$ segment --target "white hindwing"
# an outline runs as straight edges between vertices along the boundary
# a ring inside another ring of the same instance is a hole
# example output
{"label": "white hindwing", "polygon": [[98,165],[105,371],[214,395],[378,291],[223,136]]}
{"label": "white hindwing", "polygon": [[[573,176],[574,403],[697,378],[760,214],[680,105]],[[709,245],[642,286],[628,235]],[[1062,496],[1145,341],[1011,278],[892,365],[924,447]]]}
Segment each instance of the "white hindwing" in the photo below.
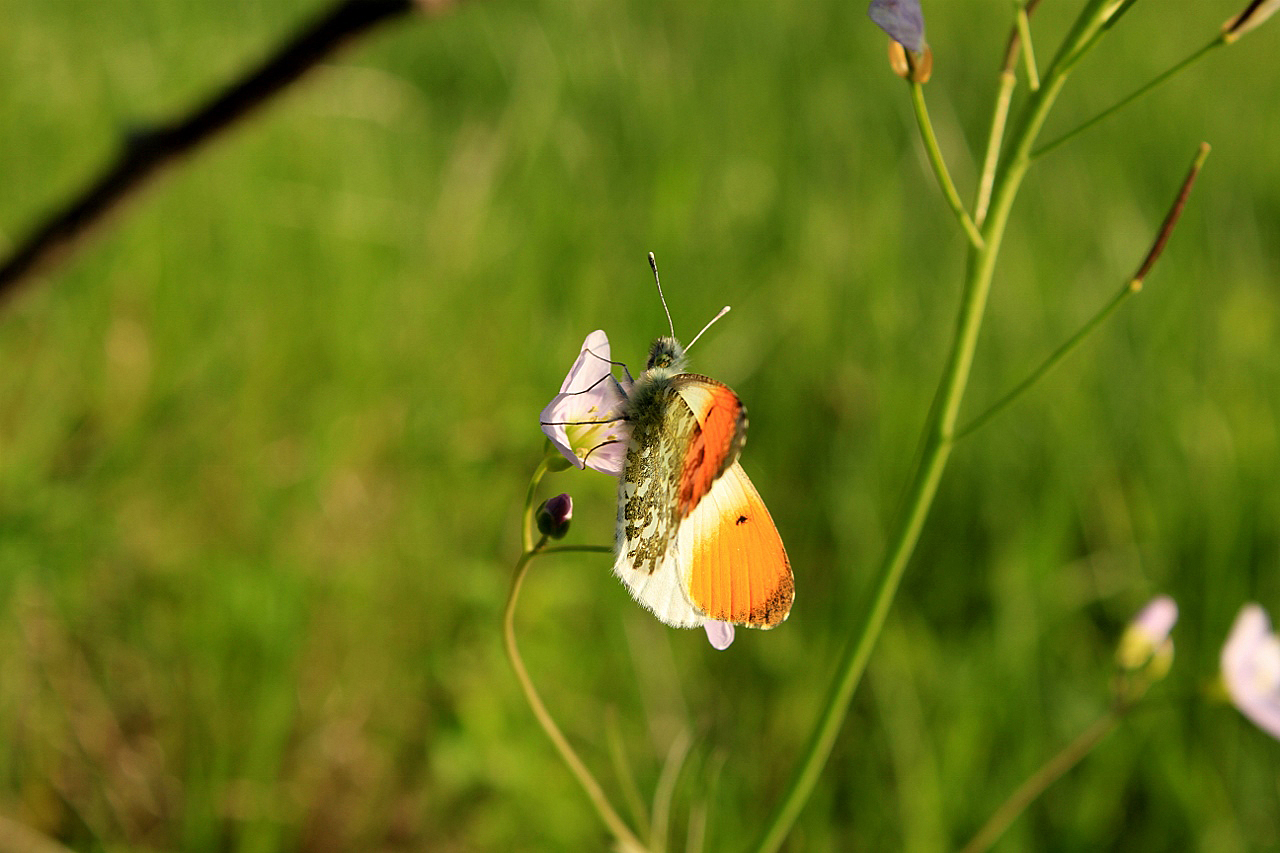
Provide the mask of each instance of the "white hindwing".
{"label": "white hindwing", "polygon": [[619,485],[614,571],[638,602],[653,612],[659,620],[670,626],[688,628],[701,626],[706,619],[690,602],[684,590],[684,572],[680,571],[679,521],[677,501],[685,449],[698,426],[691,410],[669,382],[657,382],[654,396],[661,404],[652,408],[653,416],[634,418]]}

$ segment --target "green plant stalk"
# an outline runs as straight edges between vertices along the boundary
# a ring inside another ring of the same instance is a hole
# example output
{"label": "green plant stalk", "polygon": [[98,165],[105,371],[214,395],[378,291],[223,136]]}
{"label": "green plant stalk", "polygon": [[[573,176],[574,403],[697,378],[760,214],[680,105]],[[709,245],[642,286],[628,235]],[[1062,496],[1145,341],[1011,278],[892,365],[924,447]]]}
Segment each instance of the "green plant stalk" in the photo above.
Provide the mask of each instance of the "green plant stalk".
{"label": "green plant stalk", "polygon": [[909,84],[914,112],[928,158],[944,196],[957,220],[966,234],[972,246],[981,247],[983,243],[983,238],[973,220],[965,209],[947,168],[930,121],[923,95],[923,85],[912,80]]}
{"label": "green plant stalk", "polygon": [[1123,716],[1122,710],[1112,709],[1102,716],[1047,762],[1007,798],[963,849],[960,853],[982,853],[991,847],[1023,811],[1049,787],[1079,763],[1108,735],[1116,728]]}
{"label": "green plant stalk", "polygon": [[1000,76],[997,93],[982,170],[979,178],[977,196],[974,208],[974,221],[980,229],[985,221],[993,188],[995,175],[1013,93],[1017,82],[1016,76],[1011,69],[1003,69]]}
{"label": "green plant stalk", "polygon": [[1031,38],[1029,18],[1025,5],[1020,5],[1017,10],[1016,17],[1016,26],[1022,43],[1024,64],[1029,86],[1032,91],[1039,90],[1040,82]]}
{"label": "green plant stalk", "polygon": [[559,455],[547,441],[547,448],[542,459],[531,478],[526,497],[526,504],[522,519],[522,541],[523,551],[526,556],[530,555],[535,551],[534,532],[536,528],[534,523],[536,494],[539,484]]}
{"label": "green plant stalk", "polygon": [[1226,37],[1220,35],[1155,78],[1082,124],[1034,150],[1032,157],[1036,159],[1048,153],[1109,117],[1135,100],[1149,92],[1202,58],[1214,48],[1228,44]]}
{"label": "green plant stalk", "polygon": [[974,432],[1006,408],[1032,386],[1085,339],[1088,335],[1117,310],[1128,297],[1141,291],[1146,278],[1161,255],[1179,220],[1192,187],[1210,151],[1208,143],[1201,143],[1176,196],[1144,259],[1136,272],[1108,302],[1022,381],[980,415],[955,434],[956,441]]}
{"label": "green plant stalk", "polygon": [[935,401],[924,428],[923,450],[906,495],[905,506],[895,527],[878,573],[870,606],[845,648],[824,706],[789,784],[753,848],[760,853],[773,853],[778,850],[812,792],[831,751],[887,615],[934,498],[954,442],[956,422],[969,377],[998,253],[1014,200],[1031,162],[1032,145],[1066,80],[1078,50],[1102,26],[1101,13],[1105,4],[1094,0],[1077,21],[1043,79],[1041,88],[1030,96],[1010,137],[1009,157],[1003,168],[997,171],[990,208],[981,233],[982,242],[971,245],[956,328]]}
{"label": "green plant stalk", "polygon": [[1005,409],[1046,374],[1060,361],[1073,351],[1088,335],[1116,311],[1128,297],[1140,291],[1141,283],[1136,279],[1127,283],[1091,318],[1075,333],[1061,345],[1021,382],[982,413],[956,432],[954,440],[958,441],[976,431]]}

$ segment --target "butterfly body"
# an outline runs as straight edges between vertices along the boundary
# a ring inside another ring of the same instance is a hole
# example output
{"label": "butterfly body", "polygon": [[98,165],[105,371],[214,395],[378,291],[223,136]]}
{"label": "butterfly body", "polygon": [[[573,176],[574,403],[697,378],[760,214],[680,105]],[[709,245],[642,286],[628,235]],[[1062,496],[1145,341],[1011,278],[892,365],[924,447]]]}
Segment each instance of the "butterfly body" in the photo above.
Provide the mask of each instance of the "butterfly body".
{"label": "butterfly body", "polygon": [[655,340],[645,370],[625,391],[626,401],[623,414],[630,427],[618,492],[618,520],[614,570],[636,599],[668,625],[691,628],[712,620],[764,628],[774,627],[787,617],[794,594],[794,583],[784,547],[765,506],[737,460],[745,442],[747,423],[745,408],[733,390],[709,377],[684,372],[684,350],[672,336]]}

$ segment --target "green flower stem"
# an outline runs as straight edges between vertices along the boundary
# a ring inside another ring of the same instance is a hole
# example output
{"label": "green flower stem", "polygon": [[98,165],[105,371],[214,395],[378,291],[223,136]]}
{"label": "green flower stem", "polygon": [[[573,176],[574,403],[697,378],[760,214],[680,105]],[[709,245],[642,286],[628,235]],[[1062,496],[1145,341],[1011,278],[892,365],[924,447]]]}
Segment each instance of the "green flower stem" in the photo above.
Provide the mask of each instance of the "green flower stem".
{"label": "green flower stem", "polygon": [[1032,386],[1060,361],[1078,346],[1088,335],[1111,315],[1128,297],[1141,291],[1146,278],[1161,254],[1179,219],[1191,189],[1210,151],[1208,143],[1201,143],[1190,167],[1156,237],[1134,276],[1120,288],[1117,294],[1027,377],[988,409],[955,434],[955,441],[963,438],[977,430],[1006,408]]}
{"label": "green flower stem", "polygon": [[909,82],[912,103],[916,119],[927,154],[945,198],[973,247],[981,248],[983,239],[972,219],[965,209],[948,171],[929,118],[923,94],[923,85],[917,82]]}
{"label": "green flower stem", "polygon": [[1136,279],[1129,282],[1072,336],[1060,346],[1019,384],[955,434],[955,440],[960,440],[978,430],[1011,404],[1038,381],[1073,350],[1096,328],[1118,309],[1127,297],[1141,290],[1141,283]]}
{"label": "green flower stem", "polygon": [[1049,787],[1085,758],[1101,741],[1115,729],[1123,717],[1124,707],[1108,711],[1032,775],[1002,803],[978,832],[962,849],[961,853],[982,853],[993,845],[1023,811]]}
{"label": "green flower stem", "polygon": [[1195,63],[1215,48],[1230,43],[1226,36],[1222,35],[1217,37],[1149,82],[1084,123],[1036,149],[1032,154],[1033,158],[1038,158],[1050,152],[1071,139],[1096,125],[1143,95],[1154,89],[1181,71]]}
{"label": "green flower stem", "polygon": [[[1017,83],[1016,67],[1023,43],[1020,25],[1016,21],[1009,38],[999,79],[988,139],[974,207],[974,221],[980,229],[984,223],[988,210],[1014,89]],[[1029,17],[1038,5],[1039,0],[1028,0],[1020,9],[1021,16]]]}
{"label": "green flower stem", "polygon": [[979,178],[977,196],[974,208],[974,221],[980,229],[986,217],[993,187],[995,174],[999,161],[999,156],[1013,94],[1017,81],[1015,73],[1007,67],[1001,72],[982,170]]}
{"label": "green flower stem", "polygon": [[523,551],[527,557],[535,551],[534,535],[536,530],[535,520],[535,501],[538,486],[545,475],[560,456],[559,452],[547,442],[547,448],[543,458],[540,462],[531,478],[528,489],[522,523],[522,537]]}
{"label": "green flower stem", "polygon": [[852,699],[895,596],[905,567],[917,542],[954,443],[955,426],[970,372],[996,261],[1013,202],[1031,161],[1031,149],[1048,113],[1061,90],[1081,45],[1090,39],[1105,20],[1103,1],[1094,0],[1084,10],[1046,73],[1039,90],[1031,94],[1011,134],[1008,161],[996,174],[989,212],[978,242],[972,242],[955,332],[935,400],[925,424],[921,457],[908,489],[904,508],[894,529],[876,579],[871,604],[846,645],[826,701],[790,781],[753,849],[762,853],[773,853],[780,847],[813,790],[832,749]]}
{"label": "green flower stem", "polygon": [[1016,17],[1016,25],[1023,48],[1023,59],[1030,89],[1034,91],[1039,89],[1040,85],[1031,37],[1028,10],[1025,5],[1020,5],[1017,10]]}
{"label": "green flower stem", "polygon": [[[514,616],[519,595],[531,559],[541,554],[576,552],[611,553],[613,549],[603,546],[568,546],[544,547],[547,540],[545,536],[522,554],[516,565],[512,583],[504,614],[503,633],[507,655],[529,705],[542,728],[584,790],[599,815],[617,841],[619,849],[632,853],[640,853],[647,850],[614,809],[598,782],[571,746],[550,714],[533,684],[518,650],[514,632]],[[541,465],[534,476],[533,487],[545,471]]]}

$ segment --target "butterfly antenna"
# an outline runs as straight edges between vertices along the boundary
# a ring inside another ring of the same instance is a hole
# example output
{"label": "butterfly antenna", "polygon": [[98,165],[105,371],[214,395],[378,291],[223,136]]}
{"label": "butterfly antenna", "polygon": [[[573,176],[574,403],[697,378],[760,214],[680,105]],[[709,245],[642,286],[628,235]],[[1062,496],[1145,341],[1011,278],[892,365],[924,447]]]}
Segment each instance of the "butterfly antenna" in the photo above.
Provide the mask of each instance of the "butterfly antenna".
{"label": "butterfly antenna", "polygon": [[700,337],[717,321],[730,311],[730,306],[726,305],[712,318],[684,349],[687,352]]}
{"label": "butterfly antenna", "polygon": [[672,338],[675,339],[674,326],[660,283],[656,261],[654,253],[650,252],[648,257],[654,276],[661,301],[668,320]]}

